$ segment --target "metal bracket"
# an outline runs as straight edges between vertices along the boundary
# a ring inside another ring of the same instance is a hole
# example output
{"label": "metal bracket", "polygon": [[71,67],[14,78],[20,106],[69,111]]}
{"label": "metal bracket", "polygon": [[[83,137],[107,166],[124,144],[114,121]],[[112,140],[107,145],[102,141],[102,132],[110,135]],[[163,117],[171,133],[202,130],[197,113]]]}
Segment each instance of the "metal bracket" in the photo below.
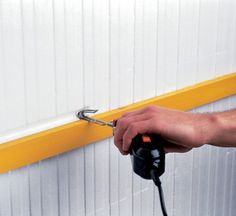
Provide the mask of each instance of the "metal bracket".
{"label": "metal bracket", "polygon": [[108,126],[114,128],[114,126],[113,122],[107,122],[93,118],[89,117],[86,115],[87,113],[92,114],[90,113],[95,113],[99,110],[88,109],[84,109],[84,110],[79,111],[76,116],[80,119],[83,120],[93,123],[103,126]]}

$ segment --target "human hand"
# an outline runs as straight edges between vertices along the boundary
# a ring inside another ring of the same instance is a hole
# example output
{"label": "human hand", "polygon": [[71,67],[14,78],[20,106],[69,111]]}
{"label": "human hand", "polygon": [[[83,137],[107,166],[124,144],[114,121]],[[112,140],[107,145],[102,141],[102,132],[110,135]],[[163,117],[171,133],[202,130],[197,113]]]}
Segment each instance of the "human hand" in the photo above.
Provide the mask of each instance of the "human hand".
{"label": "human hand", "polygon": [[162,136],[167,141],[164,147],[165,152],[186,152],[192,149],[192,148],[199,147],[206,143],[210,132],[209,127],[210,122],[211,123],[211,114],[197,114],[170,109],[154,106],[149,106],[149,107],[141,109],[131,112],[124,114],[119,120],[118,118],[116,128],[114,131],[114,142],[120,152],[124,155],[128,154],[130,145],[133,138],[138,134],[142,134],[146,133],[153,134],[158,134]]}

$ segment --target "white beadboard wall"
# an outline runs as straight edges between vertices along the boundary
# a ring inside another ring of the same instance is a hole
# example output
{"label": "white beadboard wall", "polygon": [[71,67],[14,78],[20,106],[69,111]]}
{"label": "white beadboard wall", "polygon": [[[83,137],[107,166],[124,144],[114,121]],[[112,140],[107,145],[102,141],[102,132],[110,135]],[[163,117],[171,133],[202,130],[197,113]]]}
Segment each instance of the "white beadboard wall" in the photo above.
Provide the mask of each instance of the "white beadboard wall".
{"label": "white beadboard wall", "polygon": [[[205,80],[236,71],[236,0],[59,0],[0,0],[0,132],[6,132],[12,129],[19,128],[78,109],[87,105],[105,111],[181,88]],[[132,216],[152,216],[161,214],[158,194],[152,183],[141,179],[132,173],[130,159],[119,154],[111,138],[103,141],[0,175],[0,216]],[[170,216],[232,216],[236,215],[236,149],[205,146],[185,154],[168,154],[166,160],[166,171],[162,178],[167,209]],[[236,95],[193,110],[193,112],[209,112],[236,108]]]}

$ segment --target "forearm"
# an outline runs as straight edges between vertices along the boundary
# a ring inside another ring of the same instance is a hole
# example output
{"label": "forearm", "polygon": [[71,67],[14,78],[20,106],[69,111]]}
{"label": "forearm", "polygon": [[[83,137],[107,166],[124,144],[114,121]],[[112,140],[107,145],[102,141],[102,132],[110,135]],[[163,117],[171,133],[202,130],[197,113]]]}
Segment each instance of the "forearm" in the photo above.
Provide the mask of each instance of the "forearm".
{"label": "forearm", "polygon": [[210,144],[215,146],[228,147],[236,147],[236,110],[231,110],[229,111],[214,113],[210,114],[209,123],[209,127],[208,136],[206,140],[206,142]]}
{"label": "forearm", "polygon": [[125,114],[119,119],[118,119],[116,128],[114,132],[114,140],[115,144],[122,154],[128,154],[132,139],[138,134],[150,133],[151,134],[160,134],[167,142],[164,148],[165,152],[186,152],[194,148],[196,148],[206,144],[225,147],[236,147],[236,110],[234,110],[216,113],[200,114],[187,112],[155,106],[151,106]]}

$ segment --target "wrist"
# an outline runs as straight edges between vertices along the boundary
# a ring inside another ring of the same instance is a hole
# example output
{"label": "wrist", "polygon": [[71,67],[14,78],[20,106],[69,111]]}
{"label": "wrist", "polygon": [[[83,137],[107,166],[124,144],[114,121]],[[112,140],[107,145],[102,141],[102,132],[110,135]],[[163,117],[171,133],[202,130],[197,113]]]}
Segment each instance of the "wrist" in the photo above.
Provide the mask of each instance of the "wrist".
{"label": "wrist", "polygon": [[219,135],[220,128],[222,127],[220,121],[219,117],[216,114],[212,113],[205,113],[207,114],[202,114],[202,120],[200,125],[199,126],[200,133],[201,137],[201,143],[202,145],[207,144],[215,145],[215,141],[217,140],[217,136]]}
{"label": "wrist", "polygon": [[207,143],[211,145],[217,146],[221,146],[221,140],[225,135],[229,129],[229,126],[221,114],[222,113],[211,113],[213,114],[209,114],[208,123],[209,127],[208,128],[208,132],[209,130],[208,136],[206,140],[206,144]]}

